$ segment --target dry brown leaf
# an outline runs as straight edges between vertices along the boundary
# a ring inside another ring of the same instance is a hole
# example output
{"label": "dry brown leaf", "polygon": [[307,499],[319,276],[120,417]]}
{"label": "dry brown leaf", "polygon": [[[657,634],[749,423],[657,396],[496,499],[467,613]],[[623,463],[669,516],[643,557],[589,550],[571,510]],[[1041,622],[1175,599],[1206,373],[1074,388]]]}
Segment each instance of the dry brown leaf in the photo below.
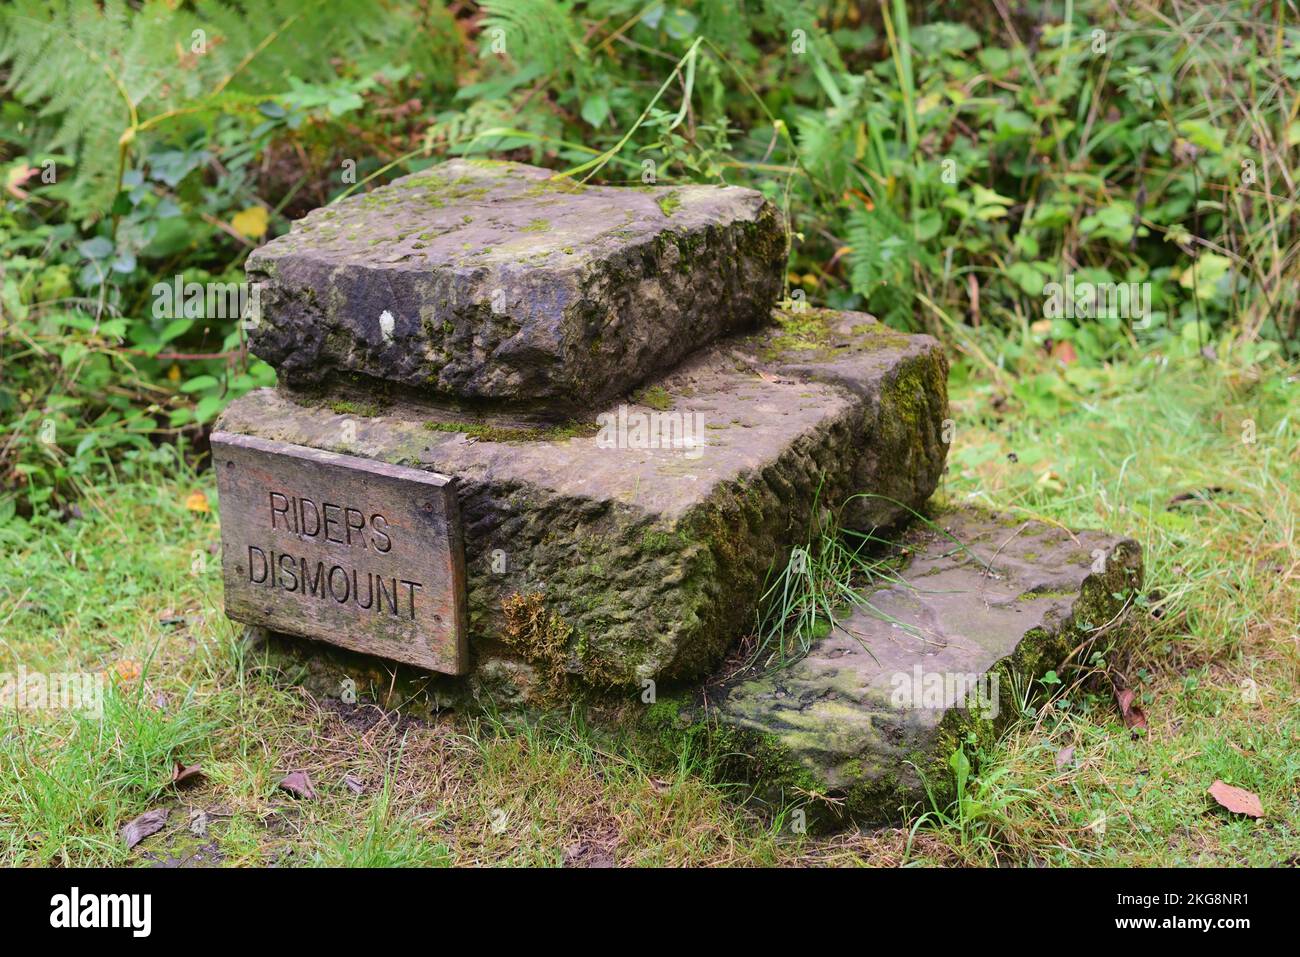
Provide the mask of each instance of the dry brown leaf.
{"label": "dry brown leaf", "polygon": [[1065,364],[1071,364],[1077,361],[1078,357],[1075,348],[1072,343],[1067,340],[1063,340],[1054,344],[1052,351],[1052,357]]}
{"label": "dry brown leaf", "polygon": [[172,777],[172,784],[179,786],[188,783],[196,783],[204,777],[201,765],[185,766],[181,762],[177,761],[174,766]]}
{"label": "dry brown leaf", "polygon": [[1143,710],[1134,703],[1136,699],[1136,692],[1132,689],[1123,689],[1116,692],[1117,703],[1126,726],[1132,729],[1148,730],[1148,725],[1147,719]]}
{"label": "dry brown leaf", "polygon": [[169,812],[168,808],[161,808],[146,812],[132,820],[121,829],[121,836],[126,844],[128,850],[132,849],[146,837],[155,833],[163,827]]}
{"label": "dry brown leaf", "polygon": [[306,772],[296,771],[289,774],[279,782],[278,787],[297,797],[305,799],[314,799],[316,795],[309,776]]}
{"label": "dry brown leaf", "polygon": [[1254,818],[1262,818],[1264,814],[1261,801],[1257,795],[1250,791],[1227,784],[1221,780],[1216,780],[1209,789],[1207,793],[1220,805],[1231,812],[1248,816]]}
{"label": "dry brown leaf", "polygon": [[132,681],[140,677],[142,673],[142,668],[139,662],[131,659],[122,659],[114,664],[113,670],[120,679],[124,681]]}

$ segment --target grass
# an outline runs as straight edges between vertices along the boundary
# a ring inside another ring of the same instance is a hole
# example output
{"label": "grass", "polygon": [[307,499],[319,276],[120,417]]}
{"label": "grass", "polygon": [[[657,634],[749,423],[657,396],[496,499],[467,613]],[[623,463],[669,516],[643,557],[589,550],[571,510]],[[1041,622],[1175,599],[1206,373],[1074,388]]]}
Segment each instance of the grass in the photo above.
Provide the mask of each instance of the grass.
{"label": "grass", "polygon": [[763,667],[782,665],[807,653],[813,644],[831,632],[857,607],[876,617],[888,617],[864,597],[870,586],[884,582],[903,583],[888,555],[878,555],[888,543],[874,535],[840,527],[839,514],[813,506],[814,521],[806,542],[793,548],[789,560],[770,575],[760,600],[754,660]]}
{"label": "grass", "polygon": [[[192,474],[166,450],[130,459],[80,503],[80,517],[49,515],[0,523],[0,671],[102,671],[111,683],[101,722],[64,713],[0,709],[0,864],[68,866],[137,863],[170,858],[232,865],[587,865],[1028,864],[1083,865],[1293,864],[1300,860],[1299,589],[1300,460],[1293,417],[1297,386],[1283,369],[1251,369],[1222,348],[1218,362],[1150,355],[1130,365],[1053,373],[1049,393],[1029,398],[998,380],[958,376],[952,399],[956,433],[941,499],[951,503],[978,502],[1049,521],[1124,530],[1142,543],[1147,558],[1149,620],[1141,640],[1098,663],[1088,682],[1067,680],[1049,706],[1030,704],[1001,742],[970,757],[965,803],[914,817],[906,826],[820,838],[792,833],[783,816],[764,818],[740,805],[741,792],[708,784],[691,754],[664,765],[622,747],[566,713],[532,724],[452,714],[428,724],[314,701],[248,652],[222,612],[210,476]],[[1205,791],[1216,778],[1256,791],[1267,813],[1261,822],[1231,816],[1215,808]],[[1102,679],[1106,674],[1138,687],[1150,730],[1137,737],[1124,726]],[[123,823],[156,806],[172,809],[164,829],[129,853],[117,835]],[[301,801],[276,786],[295,769],[308,772],[319,796]],[[170,783],[174,761],[202,766],[202,779],[179,789]],[[206,813],[206,833],[190,832],[191,812]]]}
{"label": "grass", "polygon": [[[999,772],[999,796],[1031,795],[1008,801],[998,824],[966,855],[973,860],[1138,866],[1168,864],[1284,864],[1300,860],[1299,711],[1295,705],[1300,679],[1300,571],[1300,453],[1295,432],[1296,377],[1287,372],[1150,355],[1130,366],[1071,372],[1077,387],[1061,391],[1059,409],[1044,405],[1041,415],[989,414],[1005,397],[995,384],[979,384],[959,391],[954,407],[958,430],[946,493],[953,502],[982,502],[1045,520],[1122,530],[1142,543],[1146,561],[1150,617],[1143,640],[1102,666],[1139,690],[1150,729],[1137,739],[1125,730],[1110,698],[1079,685],[1016,725],[984,765]],[[1214,808],[1205,791],[1217,779],[1258,792],[1267,813],[1263,823],[1229,816]],[[1072,746],[1075,760],[1058,771],[1056,754]]]}
{"label": "grass", "polygon": [[[883,586],[913,587],[898,569],[903,563],[896,544],[877,528],[864,532],[842,526],[841,512],[860,500],[871,498],[901,504],[870,493],[854,494],[836,510],[813,507],[813,521],[806,542],[795,546],[785,564],[770,571],[760,600],[753,661],[761,667],[783,666],[809,652],[813,644],[833,631],[855,610],[891,623],[894,627],[919,635],[918,628],[876,607],[869,598],[873,589]],[[911,520],[950,538],[955,548],[965,547],[936,521],[903,505]]]}

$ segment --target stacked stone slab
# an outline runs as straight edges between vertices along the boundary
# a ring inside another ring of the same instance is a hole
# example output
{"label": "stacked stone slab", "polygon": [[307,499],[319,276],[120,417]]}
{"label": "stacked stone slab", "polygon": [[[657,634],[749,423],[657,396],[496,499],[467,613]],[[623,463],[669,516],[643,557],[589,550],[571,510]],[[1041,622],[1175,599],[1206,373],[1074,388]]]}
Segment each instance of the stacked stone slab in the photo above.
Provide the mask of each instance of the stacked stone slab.
{"label": "stacked stone slab", "polygon": [[[315,212],[249,257],[249,276],[260,285],[261,318],[249,339],[253,351],[279,369],[280,387],[248,394],[225,410],[218,429],[453,476],[463,523],[471,661],[464,677],[424,675],[420,692],[436,706],[476,696],[534,704],[581,688],[619,692],[705,680],[753,624],[765,582],[807,538],[817,510],[835,510],[844,528],[867,530],[895,523],[923,507],[939,481],[946,455],[946,359],[931,337],[899,334],[861,313],[777,309],[788,242],[780,215],[759,193],[747,189],[689,186],[625,188],[586,186],[519,163],[452,161]],[[828,795],[853,788],[852,755],[832,762],[778,739],[801,720],[816,723],[873,767],[893,759],[864,745],[849,725],[879,725],[862,692],[842,689],[839,706],[792,720],[780,693],[749,683],[729,686],[722,711],[703,717],[692,700],[671,727],[735,727],[808,773]],[[301,643],[291,647],[327,692],[344,671],[379,689],[393,683],[390,665],[329,649],[307,653]],[[1024,629],[977,662],[986,669],[1015,652]],[[676,430],[636,433],[656,416]],[[823,695],[809,676],[798,694]]]}
{"label": "stacked stone slab", "polygon": [[324,382],[342,372],[407,387],[428,398],[521,408],[534,413],[589,411],[724,334],[762,325],[780,290],[786,238],[778,213],[753,190],[696,186],[635,189],[585,187],[542,169],[504,162],[454,161],[304,217],[291,232],[251,254],[247,267],[250,281],[260,282],[267,321],[256,330],[250,345],[292,386]]}

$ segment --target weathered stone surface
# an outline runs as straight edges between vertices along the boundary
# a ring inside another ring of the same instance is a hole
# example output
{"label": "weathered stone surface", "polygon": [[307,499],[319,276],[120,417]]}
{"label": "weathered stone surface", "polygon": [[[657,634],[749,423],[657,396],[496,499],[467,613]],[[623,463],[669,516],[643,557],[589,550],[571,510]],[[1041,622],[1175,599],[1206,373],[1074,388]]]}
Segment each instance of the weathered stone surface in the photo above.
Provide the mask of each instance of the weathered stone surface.
{"label": "weathered stone surface", "polygon": [[624,416],[657,412],[691,414],[703,447],[654,448],[606,447],[591,420],[558,430],[520,428],[497,420],[451,420],[437,408],[400,399],[384,409],[341,401],[311,403],[276,390],[253,393],[232,404],[219,422],[220,429],[436,471],[456,478],[464,527],[473,668],[504,658],[527,662],[545,685],[576,679],[594,686],[634,685],[641,679],[691,678],[705,674],[752,621],[765,576],[807,532],[814,503],[833,508],[855,492],[874,492],[888,498],[857,498],[845,512],[845,524],[857,528],[892,522],[927,499],[938,482],[945,456],[946,359],[930,337],[900,335],[863,315],[813,310],[754,335],[729,338],[697,354],[624,406]]}
{"label": "weathered stone surface", "polygon": [[964,509],[941,515],[936,521],[948,534],[917,526],[910,531],[911,559],[901,572],[905,584],[889,584],[868,593],[874,614],[859,609],[795,663],[770,673],[732,678],[707,692],[709,705],[666,701],[651,721],[666,733],[705,733],[728,767],[726,773],[760,783],[771,797],[825,796],[839,803],[811,800],[808,807],[823,820],[898,818],[901,807],[926,801],[921,774],[939,799],[950,792],[952,776],[946,762],[970,729],[993,734],[1015,712],[1015,689],[1059,666],[1081,645],[1117,624],[1141,583],[1141,553],[1136,542],[1093,531],[1076,531]]}
{"label": "weathered stone surface", "polygon": [[309,214],[287,234],[254,251],[246,263],[250,280],[261,283],[259,325],[249,334],[252,351],[279,369],[282,381],[298,386],[325,381],[337,373],[358,373],[418,389],[422,394],[499,403],[543,403],[560,408],[592,408],[720,336],[764,322],[780,290],[787,239],[778,213],[758,192],[731,186],[585,187],[536,167],[492,161],[454,160]]}

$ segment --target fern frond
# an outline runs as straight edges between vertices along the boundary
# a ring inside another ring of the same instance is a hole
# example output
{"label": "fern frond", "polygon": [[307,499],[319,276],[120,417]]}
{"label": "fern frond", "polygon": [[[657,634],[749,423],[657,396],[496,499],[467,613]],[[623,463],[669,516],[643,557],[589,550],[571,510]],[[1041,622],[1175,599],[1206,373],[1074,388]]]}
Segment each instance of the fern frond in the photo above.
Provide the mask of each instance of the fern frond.
{"label": "fern frond", "polygon": [[8,66],[7,91],[54,125],[45,149],[67,151],[75,160],[72,188],[65,191],[78,217],[108,208],[120,184],[121,160],[135,147],[136,134],[169,135],[165,121],[206,116],[250,94],[273,94],[283,89],[289,75],[310,82],[333,79],[336,59],[347,60],[365,49],[390,48],[400,63],[403,20],[392,15],[381,0],[198,0],[190,8],[162,0],[145,0],[137,6],[121,0],[13,0],[0,11],[0,66]]}
{"label": "fern frond", "polygon": [[514,61],[536,67],[541,75],[558,75],[572,80],[580,76],[588,61],[588,52],[578,28],[578,20],[573,3],[566,0],[484,0],[482,6],[487,14],[480,39],[480,48],[492,53],[493,41],[504,41],[506,54]]}

